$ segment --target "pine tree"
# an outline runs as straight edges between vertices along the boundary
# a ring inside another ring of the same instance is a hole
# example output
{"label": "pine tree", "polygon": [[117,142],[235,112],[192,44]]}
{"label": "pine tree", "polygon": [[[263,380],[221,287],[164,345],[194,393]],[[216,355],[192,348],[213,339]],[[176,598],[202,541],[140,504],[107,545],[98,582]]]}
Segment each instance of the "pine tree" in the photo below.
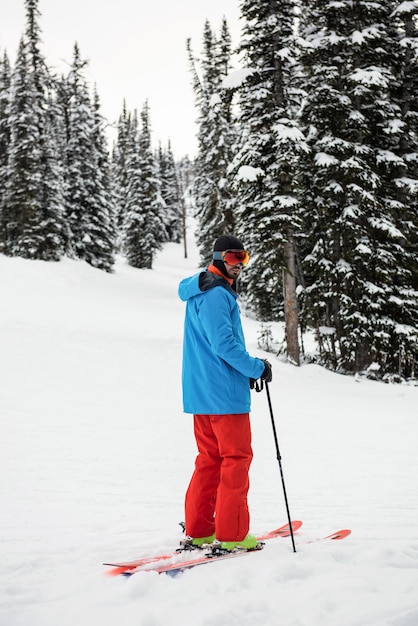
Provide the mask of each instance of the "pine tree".
{"label": "pine tree", "polygon": [[100,102],[96,87],[93,94],[93,113],[92,146],[94,151],[95,167],[91,183],[91,192],[96,201],[96,210],[93,215],[91,234],[92,242],[90,249],[91,265],[111,272],[114,264],[114,252],[116,244],[116,232],[115,209],[112,193],[109,154],[104,129],[105,121],[100,111]]}
{"label": "pine tree", "polygon": [[173,154],[170,143],[165,151],[160,145],[158,154],[159,172],[159,176],[161,183],[161,194],[164,204],[164,221],[166,226],[168,241],[179,243],[182,238],[182,203],[180,182]]}
{"label": "pine tree", "polygon": [[404,236],[402,258],[402,269],[394,288],[390,306],[395,308],[394,317],[396,321],[395,331],[399,339],[395,358],[398,362],[398,369],[405,376],[416,377],[417,365],[416,360],[418,352],[418,263],[418,211],[417,207],[418,183],[418,104],[416,95],[418,91],[418,6],[414,3],[398,3],[392,15],[395,22],[397,41],[397,51],[395,97],[401,110],[402,118],[401,132],[398,144],[395,149],[396,154],[401,157],[403,164],[399,177],[394,180],[396,202],[392,208],[396,223]]}
{"label": "pine tree", "polygon": [[[393,94],[399,84],[396,74],[398,61],[397,33],[392,16],[394,3],[389,0],[378,3],[370,1],[341,2],[337,5],[310,0],[302,14],[301,31],[305,41],[301,60],[304,68],[304,85],[307,95],[301,121],[309,133],[310,155],[303,165],[306,244],[304,259],[308,304],[304,313],[318,331],[322,362],[345,371],[381,370],[392,371],[400,353],[399,326],[396,313],[399,283],[410,282],[403,270],[406,235],[397,216],[405,210],[405,203],[400,199],[398,181],[405,171],[405,162],[396,151],[401,135],[401,109]],[[401,304],[405,314],[406,301]]]}
{"label": "pine tree", "polygon": [[242,48],[247,73],[240,90],[240,120],[242,127],[241,146],[235,158],[231,169],[234,174],[238,197],[238,221],[241,238],[248,243],[253,259],[245,273],[245,283],[247,298],[261,320],[280,318],[284,291],[287,355],[292,362],[299,364],[298,320],[295,236],[299,228],[299,214],[300,204],[297,175],[299,155],[306,150],[306,144],[295,120],[299,97],[294,85],[294,74],[296,50],[294,41],[295,5],[292,0],[280,0],[267,2],[246,0],[241,2],[241,13],[245,21]]}
{"label": "pine tree", "polygon": [[232,152],[236,139],[236,133],[232,118],[232,93],[222,88],[222,81],[229,71],[231,59],[231,38],[225,18],[222,23],[220,37],[217,38],[208,21],[205,23],[203,37],[203,54],[200,73],[192,52],[190,40],[187,45],[192,74],[197,107],[199,111],[198,154],[196,161],[196,173],[193,189],[194,203],[199,226],[197,241],[200,251],[203,266],[210,261],[214,242],[219,235],[235,232],[235,197],[230,188],[227,172],[232,158]]}
{"label": "pine tree", "polygon": [[127,119],[128,123],[124,127],[128,132],[123,138],[123,147],[124,177],[126,181],[126,186],[123,205],[120,212],[120,221],[122,249],[130,265],[134,267],[144,267],[141,249],[143,241],[144,225],[145,221],[140,202],[142,198],[142,187],[139,152],[139,135],[137,111],[134,111],[133,115],[129,115]]}
{"label": "pine tree", "polygon": [[25,43],[22,39],[12,77],[11,97],[8,120],[10,131],[10,141],[2,213],[5,234],[4,249],[5,253],[11,256],[20,256],[32,259],[59,260],[64,253],[65,245],[65,227],[62,210],[61,179],[53,135],[48,124],[48,98],[35,86],[41,83],[39,77],[35,80],[32,66],[28,60]]}
{"label": "pine tree", "polygon": [[69,99],[66,113],[67,125],[67,141],[65,149],[65,202],[66,214],[71,233],[71,247],[77,257],[100,269],[110,271],[114,262],[113,255],[114,248],[113,207],[111,200],[107,158],[105,154],[104,138],[97,96],[94,104],[92,104],[83,70],[86,62],[81,59],[77,43],[74,48],[74,60],[68,80],[71,95]]}
{"label": "pine tree", "polygon": [[40,13],[38,8],[39,0],[25,0],[27,23],[25,36],[35,101],[40,142],[40,159],[39,168],[40,182],[38,190],[41,208],[38,217],[39,231],[36,235],[36,244],[37,248],[36,257],[46,260],[59,260],[65,252],[68,239],[68,229],[64,219],[63,196],[63,183],[62,164],[57,146],[57,138],[55,132],[55,117],[53,104],[54,98],[54,83],[46,65],[44,57],[41,51],[41,30],[39,24]]}
{"label": "pine tree", "polygon": [[0,252],[4,251],[5,231],[5,225],[2,216],[2,209],[4,192],[6,181],[6,170],[8,159],[10,140],[10,131],[8,117],[10,93],[11,69],[7,54],[5,52],[2,59],[0,59]]}
{"label": "pine tree", "polygon": [[128,171],[130,175],[128,184],[124,223],[124,231],[123,246],[128,263],[134,267],[151,269],[156,252],[162,248],[162,243],[167,240],[167,233],[163,219],[164,204],[161,197],[157,163],[151,145],[151,137],[148,102],[144,104],[141,114],[142,128],[137,138],[135,131],[137,125],[135,119],[131,132],[131,143],[129,151]]}
{"label": "pine tree", "polygon": [[72,95],[72,88],[70,84],[69,77],[63,75],[58,77],[54,77],[54,87],[55,97],[52,104],[53,110],[53,116],[52,123],[54,127],[59,161],[64,166],[66,159],[66,149],[69,138],[68,134],[69,130],[69,124],[68,117]]}
{"label": "pine tree", "polygon": [[194,205],[193,192],[195,173],[195,162],[190,160],[189,156],[185,156],[177,163],[179,184],[179,190],[181,199],[182,213],[182,235],[184,250],[184,258],[188,258],[188,243],[187,220],[187,215],[193,215],[195,211]]}
{"label": "pine tree", "polygon": [[46,260],[58,260],[63,255],[65,248],[65,225],[63,217],[61,171],[56,148],[56,140],[50,121],[51,81],[40,48],[40,29],[38,23],[38,0],[26,0],[27,27],[19,48],[18,56],[13,73],[8,121],[10,132],[10,141],[5,188],[3,199],[3,222],[5,226],[4,250],[6,254]]}
{"label": "pine tree", "polygon": [[4,252],[11,256],[19,253],[19,247],[25,231],[29,226],[40,207],[35,205],[36,184],[29,185],[30,181],[35,179],[35,175],[39,158],[39,130],[34,116],[33,93],[30,87],[28,62],[23,38],[19,46],[15,67],[12,76],[12,85],[13,99],[11,99],[8,117],[10,132],[10,141],[5,180],[2,214],[4,233]]}
{"label": "pine tree", "polygon": [[121,239],[124,225],[124,220],[126,215],[127,193],[129,178],[128,168],[129,154],[129,149],[133,144],[130,136],[137,133],[137,127],[132,130],[131,125],[131,116],[128,114],[125,101],[124,100],[122,113],[119,118],[117,128],[117,137],[113,149],[111,163],[111,173],[112,195],[115,207],[115,214],[117,234],[117,249],[121,249],[123,244]]}

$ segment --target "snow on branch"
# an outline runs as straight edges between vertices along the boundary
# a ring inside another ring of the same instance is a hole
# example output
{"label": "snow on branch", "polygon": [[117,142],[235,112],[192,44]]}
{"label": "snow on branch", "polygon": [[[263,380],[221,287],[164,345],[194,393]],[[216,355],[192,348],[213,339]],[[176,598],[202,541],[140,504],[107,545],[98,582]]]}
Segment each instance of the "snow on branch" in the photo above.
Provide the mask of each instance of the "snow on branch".
{"label": "snow on branch", "polygon": [[276,131],[279,142],[283,142],[289,140],[295,142],[299,142],[304,141],[304,136],[302,132],[296,127],[292,125],[282,123],[278,122],[274,127],[275,132]]}
{"label": "snow on branch", "polygon": [[404,48],[407,47],[411,48],[411,50],[417,51],[418,47],[418,42],[415,38],[411,37],[404,37],[399,40],[399,45]]}
{"label": "snow on branch", "polygon": [[361,44],[365,43],[367,39],[378,37],[380,34],[379,28],[372,26],[373,27],[366,28],[361,31],[356,30],[352,33],[351,38],[353,43],[361,45]]}
{"label": "snow on branch", "polygon": [[213,108],[219,104],[223,103],[222,102],[220,95],[217,93],[213,93],[211,96],[209,104],[210,107]]}
{"label": "snow on branch", "polygon": [[337,165],[339,162],[337,158],[332,155],[328,154],[324,152],[319,152],[315,155],[314,162],[315,160],[315,165],[322,167],[328,167],[333,165]]}
{"label": "snow on branch", "polygon": [[245,165],[239,168],[237,175],[238,180],[249,182],[253,182],[257,180],[257,178],[265,176],[264,170],[258,167],[249,166]]}
{"label": "snow on branch", "polygon": [[282,208],[287,208],[294,207],[298,205],[298,200],[295,196],[287,195],[281,195],[276,198],[277,205]]}
{"label": "snow on branch", "polygon": [[255,73],[256,70],[248,68],[244,68],[242,69],[236,70],[228,74],[222,81],[221,86],[226,89],[236,89],[242,86],[242,85],[249,76]]}
{"label": "snow on branch", "polygon": [[378,164],[387,163],[398,164],[396,165],[403,166],[403,159],[391,151],[387,150],[378,150],[376,154],[376,161]]}
{"label": "snow on branch", "polygon": [[400,177],[395,180],[396,185],[400,188],[404,188],[406,187],[410,193],[417,193],[418,191],[418,180],[416,179],[405,177]]}
{"label": "snow on branch", "polygon": [[380,68],[372,66],[366,69],[362,69],[358,68],[351,74],[351,80],[355,82],[359,83],[363,85],[374,85],[386,88],[388,85],[388,77],[384,75]]}
{"label": "snow on branch", "polygon": [[362,243],[361,243],[357,245],[355,249],[360,255],[370,256],[372,253],[372,251],[370,247]]}
{"label": "snow on branch", "polygon": [[369,294],[372,295],[381,294],[382,296],[385,292],[385,290],[370,281],[365,281],[364,286],[365,291]]}
{"label": "snow on branch", "polygon": [[413,13],[417,11],[418,11],[418,0],[407,0],[405,1],[400,3],[392,13],[392,16],[397,15]]}
{"label": "snow on branch", "polygon": [[368,221],[372,227],[383,232],[386,232],[391,238],[396,239],[406,239],[402,232],[386,219],[371,217]]}

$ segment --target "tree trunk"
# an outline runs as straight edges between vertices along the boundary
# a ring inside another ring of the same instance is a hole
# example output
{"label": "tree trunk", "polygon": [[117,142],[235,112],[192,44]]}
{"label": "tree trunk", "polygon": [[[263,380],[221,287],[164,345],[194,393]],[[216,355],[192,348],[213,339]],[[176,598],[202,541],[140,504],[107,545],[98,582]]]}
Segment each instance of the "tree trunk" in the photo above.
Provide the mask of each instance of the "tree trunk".
{"label": "tree trunk", "polygon": [[286,333],[287,353],[289,361],[298,366],[300,365],[300,351],[298,335],[298,307],[296,291],[296,267],[295,252],[293,242],[288,240],[284,245],[284,256],[286,264],[286,268],[283,272],[284,305]]}

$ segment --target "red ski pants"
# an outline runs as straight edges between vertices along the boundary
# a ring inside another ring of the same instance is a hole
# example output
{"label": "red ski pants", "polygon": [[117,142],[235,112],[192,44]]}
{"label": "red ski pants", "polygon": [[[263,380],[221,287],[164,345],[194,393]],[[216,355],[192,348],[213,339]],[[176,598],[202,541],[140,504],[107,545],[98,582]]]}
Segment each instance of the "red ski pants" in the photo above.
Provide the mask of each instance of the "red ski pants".
{"label": "red ski pants", "polygon": [[194,415],[194,429],[198,452],[194,471],[186,494],[185,505],[186,534],[195,537],[204,537],[216,534],[216,538],[221,541],[242,541],[249,531],[249,513],[247,501],[247,495],[249,487],[249,478],[248,474],[253,455],[251,444],[251,432],[249,414]]}

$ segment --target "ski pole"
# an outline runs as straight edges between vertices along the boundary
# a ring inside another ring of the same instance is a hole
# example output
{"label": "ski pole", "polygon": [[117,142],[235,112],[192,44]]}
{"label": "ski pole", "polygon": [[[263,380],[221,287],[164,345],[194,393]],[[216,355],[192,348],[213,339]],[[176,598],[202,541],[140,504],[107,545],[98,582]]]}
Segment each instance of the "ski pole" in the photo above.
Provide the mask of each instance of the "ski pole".
{"label": "ski pole", "polygon": [[268,384],[267,381],[265,384],[268,402],[271,420],[278,461],[280,472],[283,489],[285,503],[290,532],[291,539],[294,553],[296,550],[293,531],[288,502],[282,466],[277,434],[273,413],[273,412]]}

